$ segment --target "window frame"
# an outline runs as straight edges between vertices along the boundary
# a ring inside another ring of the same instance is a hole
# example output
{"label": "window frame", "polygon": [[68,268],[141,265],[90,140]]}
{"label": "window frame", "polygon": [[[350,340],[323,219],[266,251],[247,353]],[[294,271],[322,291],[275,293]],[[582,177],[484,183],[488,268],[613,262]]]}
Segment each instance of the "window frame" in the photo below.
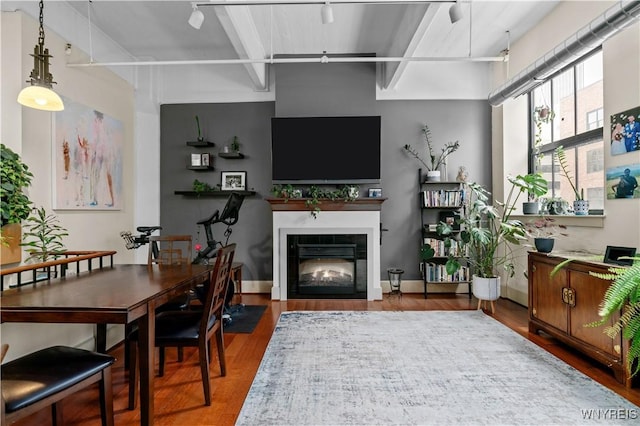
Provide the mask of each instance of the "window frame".
{"label": "window frame", "polygon": [[[602,47],[598,47],[577,59],[570,64],[557,71],[543,80],[535,87],[528,92],[529,114],[529,145],[528,168],[529,173],[533,173],[536,171],[537,157],[535,143],[536,128],[533,116],[535,108],[533,92],[537,88],[544,84],[549,83],[549,92],[552,100],[554,95],[554,86],[553,79],[568,70],[573,69],[573,104],[574,118],[573,125],[574,135],[568,137],[554,142],[554,136],[555,130],[552,122],[550,126],[551,138],[551,142],[537,147],[539,154],[552,155],[556,148],[560,146],[564,147],[566,151],[572,148],[576,148],[584,144],[596,142],[600,140],[604,143],[604,105],[602,106],[603,112],[603,126],[597,128],[585,131],[581,133],[577,133],[578,125],[577,115],[578,111],[578,78],[576,78],[576,70],[578,65],[584,62],[592,56],[602,51]],[[552,159],[552,182],[550,182],[551,196],[555,198],[555,183],[558,173],[556,170],[556,162]],[[578,164],[578,149],[574,150],[575,160],[575,164]],[[580,187],[579,177],[575,174],[576,186]]]}

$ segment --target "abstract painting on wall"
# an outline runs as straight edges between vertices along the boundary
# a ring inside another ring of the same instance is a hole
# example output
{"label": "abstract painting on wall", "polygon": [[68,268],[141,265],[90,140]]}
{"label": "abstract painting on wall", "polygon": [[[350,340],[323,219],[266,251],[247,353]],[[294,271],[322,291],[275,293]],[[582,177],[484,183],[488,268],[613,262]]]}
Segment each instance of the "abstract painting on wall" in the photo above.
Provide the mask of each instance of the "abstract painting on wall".
{"label": "abstract painting on wall", "polygon": [[640,150],[640,106],[635,108],[615,114],[611,115],[611,155],[618,155]]}
{"label": "abstract painting on wall", "polygon": [[55,113],[54,172],[53,204],[54,209],[73,210],[120,210],[122,206],[123,146],[124,130],[122,122],[103,113],[65,98],[64,100],[65,110]]}

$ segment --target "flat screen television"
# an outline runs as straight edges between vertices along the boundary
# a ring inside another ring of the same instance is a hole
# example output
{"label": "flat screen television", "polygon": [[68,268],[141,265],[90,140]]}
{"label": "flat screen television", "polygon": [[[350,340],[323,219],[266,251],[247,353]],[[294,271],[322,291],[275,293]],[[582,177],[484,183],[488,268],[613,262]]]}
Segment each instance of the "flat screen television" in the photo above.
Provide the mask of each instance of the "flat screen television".
{"label": "flat screen television", "polygon": [[339,117],[273,117],[271,121],[272,151],[272,178],[274,183],[308,184],[317,183],[379,183],[381,156],[380,136],[381,122],[380,116],[341,116]]}

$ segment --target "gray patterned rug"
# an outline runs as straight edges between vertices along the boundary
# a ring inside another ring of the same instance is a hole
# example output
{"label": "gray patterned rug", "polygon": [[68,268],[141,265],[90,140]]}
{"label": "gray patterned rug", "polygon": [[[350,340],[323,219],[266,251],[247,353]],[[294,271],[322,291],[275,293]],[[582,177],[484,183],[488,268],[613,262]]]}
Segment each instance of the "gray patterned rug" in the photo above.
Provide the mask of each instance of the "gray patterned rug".
{"label": "gray patterned rug", "polygon": [[282,314],[238,418],[236,425],[373,425],[474,424],[503,425],[637,424],[640,408],[599,384],[480,311],[374,312],[287,312]]}

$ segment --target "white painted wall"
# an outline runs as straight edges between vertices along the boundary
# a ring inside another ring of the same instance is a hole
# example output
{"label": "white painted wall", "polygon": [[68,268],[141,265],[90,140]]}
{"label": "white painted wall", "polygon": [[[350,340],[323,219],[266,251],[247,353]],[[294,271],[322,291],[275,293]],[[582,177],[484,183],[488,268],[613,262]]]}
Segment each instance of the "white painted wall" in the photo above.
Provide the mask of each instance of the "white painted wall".
{"label": "white painted wall", "polygon": [[[600,2],[578,1],[561,3],[540,24],[511,46],[510,59],[508,64],[493,65],[493,82],[496,87],[504,82],[506,77],[511,77],[533,62],[612,6],[612,1]],[[580,250],[601,254],[608,245],[640,247],[640,200],[605,200],[605,219],[596,222],[591,218],[574,219],[568,229],[569,237],[558,239],[554,251]],[[609,128],[610,115],[640,105],[640,24],[636,24],[603,43],[605,129]],[[494,132],[493,136],[494,182],[494,194],[502,193],[506,173],[526,172],[526,157],[522,156],[526,151],[528,136],[528,128],[525,124],[527,103],[526,97],[522,96],[493,109]],[[513,279],[503,280],[507,287],[502,293],[524,305],[528,304],[527,280],[520,272]],[[611,157],[607,148],[610,142],[610,132],[605,131],[605,168],[626,164],[640,163],[640,152]],[[524,253],[519,259],[519,271],[526,269],[526,257]]]}
{"label": "white painted wall", "polygon": [[[2,23],[2,138],[12,140],[9,145],[22,155],[22,159],[34,174],[29,194],[35,206],[42,206],[49,212],[53,212],[52,197],[53,113],[23,107],[16,102],[17,96],[33,66],[33,61],[29,54],[37,40],[38,28],[37,22],[29,16],[19,12],[2,12]],[[76,102],[89,106],[121,121],[124,127],[123,172],[123,182],[132,182],[134,175],[134,92],[130,84],[107,69],[95,68],[91,70],[65,67],[64,49],[66,41],[52,31],[46,31],[46,45],[53,56],[51,71],[58,84],[54,87],[57,93]],[[119,235],[120,231],[133,228],[134,192],[131,186],[125,185],[123,189],[123,209],[118,211],[54,211],[61,223],[70,232],[64,243],[69,250],[117,250],[116,263],[133,263],[133,254],[124,249],[123,241]],[[10,358],[47,346],[52,341],[75,346],[93,347],[94,325],[77,325],[61,327],[56,325],[20,325],[7,323],[1,325],[2,341],[11,344]],[[83,55],[76,49],[70,59],[77,59]],[[3,49],[8,41],[17,48]]]}

